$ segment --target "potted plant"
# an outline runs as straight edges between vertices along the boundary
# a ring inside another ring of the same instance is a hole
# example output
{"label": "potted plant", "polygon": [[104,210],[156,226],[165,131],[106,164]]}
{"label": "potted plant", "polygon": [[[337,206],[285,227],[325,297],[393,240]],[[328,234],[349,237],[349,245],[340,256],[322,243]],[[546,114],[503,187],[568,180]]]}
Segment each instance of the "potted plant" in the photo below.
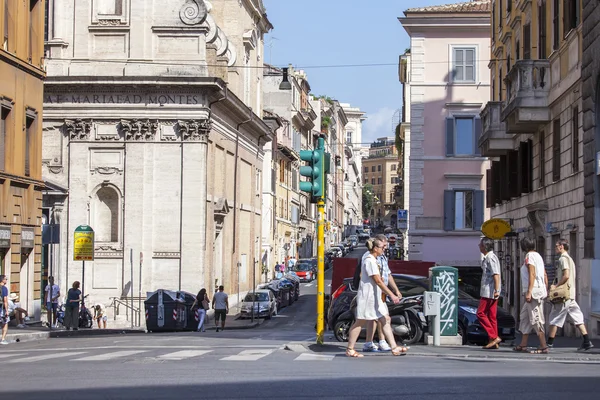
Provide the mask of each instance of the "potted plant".
{"label": "potted plant", "polygon": [[331,118],[328,116],[324,116],[321,120],[321,132],[324,133],[328,133],[329,127],[331,124]]}

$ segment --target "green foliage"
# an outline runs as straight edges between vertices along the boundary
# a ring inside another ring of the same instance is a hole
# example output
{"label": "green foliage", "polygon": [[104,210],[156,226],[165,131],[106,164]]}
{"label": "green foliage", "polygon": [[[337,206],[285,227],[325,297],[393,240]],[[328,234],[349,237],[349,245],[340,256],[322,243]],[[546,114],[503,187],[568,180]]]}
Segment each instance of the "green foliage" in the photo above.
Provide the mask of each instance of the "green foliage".
{"label": "green foliage", "polygon": [[374,199],[375,196],[373,192],[373,187],[369,184],[365,184],[362,189],[362,204],[363,218],[369,218],[371,210],[373,209]]}
{"label": "green foliage", "polygon": [[399,124],[396,126],[395,133],[395,146],[399,155],[401,155],[402,154],[404,141],[401,137],[400,132],[401,124]]}
{"label": "green foliage", "polygon": [[324,100],[331,105],[333,105],[333,99],[326,95],[318,95],[320,96],[315,96],[316,99],[322,99]]}
{"label": "green foliage", "polygon": [[328,116],[323,116],[321,120],[321,127],[324,128],[328,128],[331,124],[331,118]]}

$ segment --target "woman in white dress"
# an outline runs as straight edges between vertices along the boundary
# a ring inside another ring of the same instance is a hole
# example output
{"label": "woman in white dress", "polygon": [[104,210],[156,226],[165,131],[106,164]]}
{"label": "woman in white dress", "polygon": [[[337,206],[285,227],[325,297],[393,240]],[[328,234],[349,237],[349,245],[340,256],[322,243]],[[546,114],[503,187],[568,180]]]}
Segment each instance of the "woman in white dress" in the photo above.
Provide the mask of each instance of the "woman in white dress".
{"label": "woman in white dress", "polygon": [[388,309],[383,296],[383,292],[391,299],[394,304],[398,304],[400,300],[384,283],[381,277],[381,266],[377,258],[382,255],[385,247],[384,243],[378,239],[373,239],[373,246],[370,250],[369,255],[364,256],[361,268],[361,278],[356,298],[356,320],[349,331],[348,344],[346,351],[347,357],[363,357],[363,355],[356,352],[354,347],[363,326],[369,321],[374,321],[378,320],[382,323],[384,335],[392,348],[392,355],[397,356],[405,354],[402,347],[397,347],[391,326],[385,317],[388,315]]}

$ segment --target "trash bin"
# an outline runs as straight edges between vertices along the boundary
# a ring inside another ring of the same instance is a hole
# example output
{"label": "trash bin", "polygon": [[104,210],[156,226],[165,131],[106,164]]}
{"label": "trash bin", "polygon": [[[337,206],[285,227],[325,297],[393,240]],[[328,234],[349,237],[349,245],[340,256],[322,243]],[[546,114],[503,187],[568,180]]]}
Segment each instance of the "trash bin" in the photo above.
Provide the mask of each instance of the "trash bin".
{"label": "trash bin", "polygon": [[295,287],[294,282],[284,278],[280,280],[280,287],[284,287],[287,293],[287,298],[288,300],[287,305],[291,305],[294,303],[295,299]]}
{"label": "trash bin", "polygon": [[183,330],[190,331],[194,331],[198,328],[199,316],[197,310],[193,310],[192,307],[196,299],[196,295],[185,291],[178,292],[178,297],[184,301],[185,307],[185,324]]}
{"label": "trash bin", "polygon": [[285,276],[285,280],[286,279],[293,283],[294,287],[294,301],[298,301],[300,294],[300,279],[296,276],[298,275],[292,274],[290,273]]}
{"label": "trash bin", "polygon": [[146,326],[147,332],[166,331],[178,331],[184,329],[186,320],[186,310],[185,301],[177,296],[177,292],[163,289],[158,289],[157,291],[148,293],[147,298],[144,302],[145,310]]}
{"label": "trash bin", "polygon": [[279,295],[279,305],[278,310],[288,306],[290,305],[290,286],[281,280],[276,280],[271,282],[273,282],[273,283],[277,288]]}

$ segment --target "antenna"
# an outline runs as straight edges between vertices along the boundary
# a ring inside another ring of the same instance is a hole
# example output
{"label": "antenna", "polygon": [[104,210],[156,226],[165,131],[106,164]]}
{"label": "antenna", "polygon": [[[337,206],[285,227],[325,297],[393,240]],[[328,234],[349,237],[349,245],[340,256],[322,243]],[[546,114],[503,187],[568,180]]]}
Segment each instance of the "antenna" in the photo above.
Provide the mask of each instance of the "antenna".
{"label": "antenna", "polygon": [[272,42],[275,40],[280,40],[272,35],[269,39],[269,45],[268,43],[269,51],[269,65],[273,65],[272,62],[272,48],[274,43]]}
{"label": "antenna", "polygon": [[392,119],[392,136],[396,137],[395,136],[396,128],[401,121],[401,110],[399,107],[394,113]]}

